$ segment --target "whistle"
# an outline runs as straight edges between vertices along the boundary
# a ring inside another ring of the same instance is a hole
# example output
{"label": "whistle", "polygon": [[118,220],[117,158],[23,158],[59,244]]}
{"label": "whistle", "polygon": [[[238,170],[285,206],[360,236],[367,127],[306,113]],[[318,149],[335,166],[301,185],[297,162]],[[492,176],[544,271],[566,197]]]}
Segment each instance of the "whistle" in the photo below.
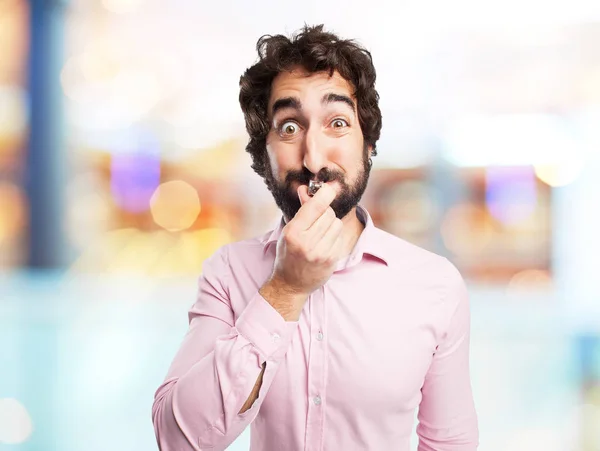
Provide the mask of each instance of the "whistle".
{"label": "whistle", "polygon": [[308,192],[309,196],[314,196],[318,190],[322,187],[322,182],[311,180],[309,181]]}

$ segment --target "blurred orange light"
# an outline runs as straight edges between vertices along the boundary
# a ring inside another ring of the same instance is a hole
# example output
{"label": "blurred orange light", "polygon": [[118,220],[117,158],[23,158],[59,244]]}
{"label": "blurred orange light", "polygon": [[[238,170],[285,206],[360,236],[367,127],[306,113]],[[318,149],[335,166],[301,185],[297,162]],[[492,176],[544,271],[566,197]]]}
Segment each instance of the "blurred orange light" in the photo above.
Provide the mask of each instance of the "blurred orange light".
{"label": "blurred orange light", "polygon": [[520,292],[535,289],[547,289],[552,287],[552,279],[549,273],[543,270],[530,269],[528,270],[524,270],[514,275],[511,279],[507,287],[507,294],[516,294]]}
{"label": "blurred orange light", "polygon": [[418,234],[427,231],[435,221],[439,212],[439,206],[427,185],[421,181],[406,181],[392,187],[381,200],[381,208],[387,212],[388,220],[394,226],[394,232],[401,235],[408,234]]}
{"label": "blurred orange light", "polygon": [[3,241],[15,238],[25,221],[26,200],[24,194],[16,185],[6,182],[0,182],[0,245]]}
{"label": "blurred orange light", "polygon": [[227,230],[219,228],[208,228],[199,230],[182,232],[178,237],[177,242],[170,248],[168,252],[164,252],[159,260],[150,268],[149,273],[153,275],[170,274],[176,273],[193,275],[201,272],[203,263],[211,255],[220,247],[232,241],[232,236]]}
{"label": "blurred orange light", "polygon": [[547,165],[536,165],[535,170],[536,176],[543,182],[552,187],[560,187],[565,186],[573,182],[578,178],[582,171],[584,166],[583,161],[579,159],[574,159],[563,164]]}
{"label": "blurred orange light", "polygon": [[27,121],[26,104],[26,95],[22,88],[15,86],[4,86],[0,85],[0,138],[16,136],[25,130]]}
{"label": "blurred orange light", "polygon": [[107,48],[103,50],[105,52],[88,50],[81,54],[78,60],[81,72],[85,79],[90,82],[104,81],[115,77],[119,69],[119,63],[115,58],[108,53],[111,50]]}
{"label": "blurred orange light", "polygon": [[441,225],[441,233],[444,243],[448,250],[459,256],[471,256],[480,252],[488,245],[492,238],[493,232],[493,228],[488,218],[487,212],[482,208],[468,204],[460,204],[451,208],[445,216]]}
{"label": "blurred orange light", "polygon": [[127,240],[125,246],[121,246],[114,254],[110,256],[106,269],[110,273],[137,273],[148,274],[153,267],[168,254],[175,243],[176,239],[165,231],[155,231],[150,233],[142,231],[136,230]]}
{"label": "blurred orange light", "polygon": [[93,240],[89,244],[72,264],[67,273],[76,276],[76,274],[84,272],[107,271],[114,263],[118,256],[130,247],[131,243],[137,239],[140,233],[139,229],[130,228],[113,230],[105,233]]}
{"label": "blurred orange light", "polygon": [[201,209],[200,199],[196,190],[190,185],[183,181],[170,181],[160,185],[153,194],[150,203],[152,216],[156,224],[169,231],[179,231],[187,229],[193,224],[200,213]]}
{"label": "blurred orange light", "polygon": [[0,3],[0,76],[2,83],[7,83],[18,82],[21,78],[21,68],[24,62],[26,56],[29,31],[28,16],[29,18],[29,2],[14,0],[5,0]]}

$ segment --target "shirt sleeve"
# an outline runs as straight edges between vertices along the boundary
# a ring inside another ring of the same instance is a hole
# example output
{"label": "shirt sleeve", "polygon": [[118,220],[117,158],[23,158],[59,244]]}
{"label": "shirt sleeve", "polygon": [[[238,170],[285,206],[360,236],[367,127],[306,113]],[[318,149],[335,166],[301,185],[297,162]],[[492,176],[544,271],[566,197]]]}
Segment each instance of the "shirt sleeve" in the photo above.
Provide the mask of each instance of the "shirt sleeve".
{"label": "shirt sleeve", "polygon": [[451,264],[452,270],[448,280],[445,298],[442,304],[447,309],[448,325],[437,348],[421,389],[422,399],[419,407],[417,433],[419,438],[418,451],[469,451],[477,449],[479,440],[478,421],[475,409],[471,385],[469,363],[470,331],[470,311],[468,295],[464,281],[456,268]]}
{"label": "shirt sleeve", "polygon": [[[287,322],[257,291],[235,322],[227,284],[230,279],[230,267],[227,261],[225,249],[221,249],[204,263],[196,302],[189,311],[189,329],[172,363],[165,380],[156,392],[152,409],[152,418],[159,449],[163,451],[197,451],[208,448],[214,451],[226,449],[255,418],[297,327],[297,322]],[[249,410],[241,414],[239,412],[250,394],[266,361],[265,371],[258,398]]]}

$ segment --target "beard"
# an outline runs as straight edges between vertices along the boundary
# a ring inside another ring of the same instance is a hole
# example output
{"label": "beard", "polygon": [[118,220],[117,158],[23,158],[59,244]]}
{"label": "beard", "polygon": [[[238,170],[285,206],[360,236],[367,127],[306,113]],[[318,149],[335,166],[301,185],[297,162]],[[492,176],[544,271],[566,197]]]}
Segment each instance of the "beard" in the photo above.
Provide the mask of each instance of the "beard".
{"label": "beard", "polygon": [[308,185],[310,180],[316,180],[324,183],[337,181],[342,188],[330,205],[338,219],[343,219],[359,202],[366,189],[371,169],[368,150],[365,145],[360,171],[355,182],[351,185],[347,183],[344,173],[326,168],[321,169],[316,175],[304,167],[302,171],[289,171],[286,175],[285,180],[281,182],[275,179],[268,158],[265,182],[278,207],[282,212],[287,223],[293,218],[301,207],[301,203],[297,191],[292,188],[292,182]]}

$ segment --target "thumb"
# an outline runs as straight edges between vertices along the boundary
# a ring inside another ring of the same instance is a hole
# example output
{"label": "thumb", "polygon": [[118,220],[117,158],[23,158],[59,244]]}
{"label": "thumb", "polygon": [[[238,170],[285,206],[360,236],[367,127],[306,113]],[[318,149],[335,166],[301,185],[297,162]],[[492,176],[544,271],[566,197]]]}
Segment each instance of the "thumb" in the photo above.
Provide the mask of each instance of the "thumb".
{"label": "thumb", "polygon": [[299,186],[298,190],[297,190],[301,205],[302,205],[307,202],[310,198],[308,194],[308,186],[303,184]]}

